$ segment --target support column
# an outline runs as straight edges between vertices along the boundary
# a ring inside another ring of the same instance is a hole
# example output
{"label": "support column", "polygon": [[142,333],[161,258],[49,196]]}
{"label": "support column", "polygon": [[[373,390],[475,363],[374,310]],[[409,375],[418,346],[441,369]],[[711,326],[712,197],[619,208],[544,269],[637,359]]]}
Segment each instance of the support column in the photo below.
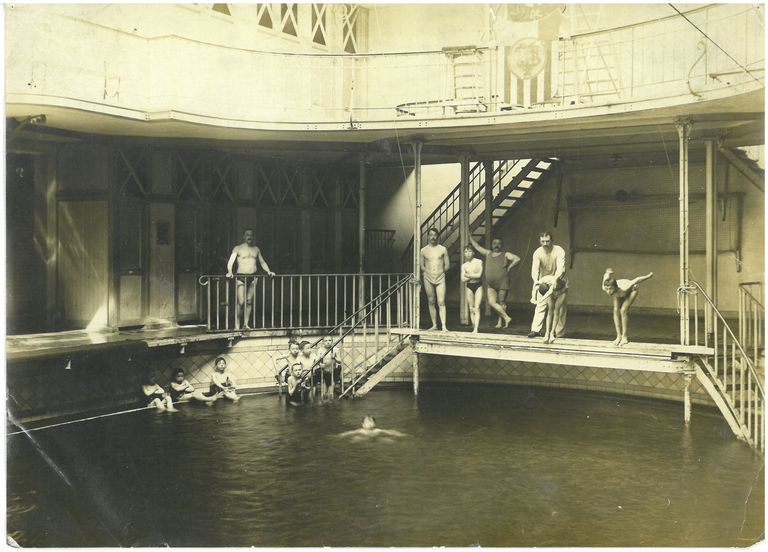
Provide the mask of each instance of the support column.
{"label": "support column", "polygon": [[[459,270],[463,261],[464,249],[469,243],[469,156],[467,153],[460,154],[461,174],[461,180],[459,194],[460,245],[459,256]],[[460,283],[460,322],[463,326],[469,324],[469,313],[466,301],[466,287]],[[444,326],[446,321],[443,321]]]}
{"label": "support column", "polygon": [[[484,171],[484,217],[485,239],[484,246],[489,250],[492,237],[492,221],[493,199],[493,161],[483,161]],[[485,315],[489,316],[492,314],[490,305],[487,300],[488,293],[487,283],[484,278],[484,293]]]}
{"label": "support column", "polygon": [[689,277],[689,245],[688,176],[689,172],[688,161],[688,145],[692,124],[689,119],[680,119],[676,123],[679,139],[679,263],[679,287],[680,333],[680,341],[682,345],[690,344],[689,329],[689,296],[687,292]]}
{"label": "support column", "polygon": [[[714,140],[706,140],[705,145],[706,156],[705,171],[706,180],[705,185],[706,205],[705,218],[706,228],[705,232],[706,264],[706,292],[717,305],[717,265],[718,261],[717,248],[717,195],[716,166],[717,146]],[[705,327],[707,334],[711,334],[713,330],[712,318],[713,314],[712,309],[706,303],[705,314]]]}
{"label": "support column", "polygon": [[685,378],[684,395],[684,422],[686,425],[690,425],[691,415],[691,406],[690,391],[690,387],[692,380],[692,375],[687,374],[683,377]]}
{"label": "support column", "polygon": [[365,246],[366,238],[366,220],[365,216],[366,204],[366,197],[365,193],[366,185],[366,154],[361,152],[359,163],[359,179],[358,202],[358,236],[359,240],[358,247],[358,261],[359,283],[358,287],[359,295],[358,304],[361,308],[365,303],[365,272],[366,250]]}
{"label": "support column", "polygon": [[[414,153],[415,210],[414,215],[413,242],[413,267],[412,310],[412,328],[418,330],[420,326],[420,261],[421,239],[421,217],[422,199],[421,188],[422,184],[421,177],[421,159],[422,143],[417,142],[412,145]],[[413,377],[413,384],[414,396],[418,396],[419,384],[419,377],[418,354],[414,348],[412,357]]]}
{"label": "support column", "polygon": [[412,327],[418,330],[420,326],[420,261],[421,239],[421,218],[422,198],[421,189],[422,185],[421,176],[421,159],[422,143],[417,142],[412,145],[414,152],[414,171],[415,193],[415,206],[413,236],[413,264]]}

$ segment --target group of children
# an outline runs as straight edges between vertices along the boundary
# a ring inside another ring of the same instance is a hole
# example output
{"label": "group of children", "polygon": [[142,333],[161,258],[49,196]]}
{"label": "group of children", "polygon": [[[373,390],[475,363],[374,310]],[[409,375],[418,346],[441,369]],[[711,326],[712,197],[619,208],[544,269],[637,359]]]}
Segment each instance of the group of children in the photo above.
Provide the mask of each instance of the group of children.
{"label": "group of children", "polygon": [[[602,290],[613,298],[613,319],[617,336],[612,344],[622,346],[628,343],[627,329],[629,309],[637,297],[639,284],[652,277],[653,273],[631,279],[615,279],[614,270],[607,268],[602,280]],[[557,279],[553,276],[543,276],[533,283],[530,302],[537,305],[545,303],[547,307],[544,342],[551,343],[555,341],[555,330],[565,304],[566,286],[563,279]],[[475,257],[475,249],[469,244],[464,250],[464,257],[461,269],[461,282],[467,286],[466,298],[474,333],[478,332],[480,317],[480,308],[483,297],[482,279],[484,266],[481,260]]]}
{"label": "group of children", "polygon": [[[341,386],[341,360],[338,349],[334,347],[334,336],[325,336],[319,344],[316,352],[309,341],[289,341],[288,353],[283,356],[274,358],[277,384],[282,389],[283,384],[287,385],[287,403],[296,405],[309,400],[318,392],[320,399],[333,399],[336,386]],[[281,369],[277,369],[279,361],[285,361],[285,365]]]}
{"label": "group of children", "polygon": [[212,405],[217,399],[224,398],[236,402],[240,398],[237,394],[237,388],[235,380],[226,370],[227,366],[226,361],[223,357],[217,357],[214,363],[215,369],[212,375],[208,391],[198,390],[185,378],[184,371],[180,368],[173,371],[168,391],[158,384],[153,373],[148,371],[143,384],[141,398],[147,407],[154,407],[158,410],[167,411],[176,411],[174,404],[193,400],[204,402],[208,405]]}

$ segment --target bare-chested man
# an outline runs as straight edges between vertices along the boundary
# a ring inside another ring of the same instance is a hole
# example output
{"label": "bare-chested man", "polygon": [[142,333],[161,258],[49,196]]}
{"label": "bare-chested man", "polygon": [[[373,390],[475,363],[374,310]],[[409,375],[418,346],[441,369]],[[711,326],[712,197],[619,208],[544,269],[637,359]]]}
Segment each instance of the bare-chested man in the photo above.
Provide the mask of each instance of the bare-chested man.
{"label": "bare-chested man", "polygon": [[428,231],[428,244],[421,249],[420,256],[420,265],[424,280],[424,287],[429,303],[429,310],[432,321],[431,331],[437,329],[437,317],[436,302],[438,308],[443,331],[448,331],[446,325],[446,314],[445,297],[446,291],[445,274],[449,268],[449,257],[447,249],[442,245],[438,244],[438,231],[431,227]]}
{"label": "bare-chested man", "polygon": [[[261,265],[262,269],[271,277],[275,275],[270,269],[259,248],[253,244],[254,231],[248,227],[243,234],[243,243],[234,247],[227,265],[227,278],[233,278],[233,266],[237,261],[237,276],[249,276],[257,274],[257,262]],[[255,286],[255,279],[243,278],[236,278],[237,309],[235,314],[236,328],[240,327],[239,313],[244,304],[244,328],[249,329],[249,323],[252,309]]]}
{"label": "bare-chested man", "polygon": [[[553,291],[557,291],[558,303],[557,301],[558,314],[548,339],[563,336],[566,321],[567,307],[567,294],[568,284],[565,272],[565,252],[562,247],[553,244],[552,232],[546,231],[539,234],[540,247],[533,254],[531,277],[535,286],[542,285],[542,277],[553,276],[557,283]],[[542,331],[544,327],[549,303],[545,301],[537,303],[531,328],[528,338],[544,335]]]}

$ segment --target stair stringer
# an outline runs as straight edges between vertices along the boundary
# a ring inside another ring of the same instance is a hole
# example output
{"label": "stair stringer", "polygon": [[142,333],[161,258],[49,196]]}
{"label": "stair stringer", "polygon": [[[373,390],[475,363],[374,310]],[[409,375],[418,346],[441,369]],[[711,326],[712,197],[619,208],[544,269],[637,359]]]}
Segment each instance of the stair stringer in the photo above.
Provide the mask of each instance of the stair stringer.
{"label": "stair stringer", "polygon": [[356,396],[360,397],[366,394],[385,378],[401,365],[403,359],[412,353],[411,347],[407,345],[407,342],[403,341],[399,346],[404,347],[395,356],[375,373],[370,376],[365,382],[356,392]]}
{"label": "stair stringer", "polygon": [[748,435],[730,406],[725,396],[715,382],[713,382],[706,370],[701,366],[707,361],[699,357],[697,362],[694,363],[696,377],[699,382],[704,388],[715,403],[734,434],[739,439],[749,442]]}

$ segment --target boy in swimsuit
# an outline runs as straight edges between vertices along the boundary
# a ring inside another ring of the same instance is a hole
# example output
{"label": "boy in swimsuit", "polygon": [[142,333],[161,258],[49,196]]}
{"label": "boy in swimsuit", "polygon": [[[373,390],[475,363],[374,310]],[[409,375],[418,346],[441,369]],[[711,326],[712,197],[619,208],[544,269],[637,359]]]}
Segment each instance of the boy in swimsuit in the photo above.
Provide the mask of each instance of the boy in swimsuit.
{"label": "boy in swimsuit", "polygon": [[555,328],[560,324],[560,319],[563,309],[567,287],[564,281],[555,277],[554,275],[540,277],[534,284],[532,291],[531,303],[538,305],[542,304],[546,304],[546,311],[544,341],[546,343],[554,343],[556,336]]}
{"label": "boy in swimsuit", "polygon": [[147,407],[154,407],[159,411],[176,411],[173,405],[172,397],[162,387],[156,383],[154,373],[148,372],[145,376],[142,388],[142,396]]}
{"label": "boy in swimsuit", "polygon": [[464,262],[461,268],[461,281],[467,286],[466,299],[473,327],[473,333],[478,333],[480,318],[480,306],[482,301],[483,295],[482,281],[483,267],[482,261],[474,256],[474,250],[471,245],[467,245],[464,250]]}
{"label": "boy in swimsuit", "polygon": [[432,320],[431,330],[437,330],[437,316],[436,303],[438,308],[443,331],[448,331],[446,325],[446,318],[445,295],[446,291],[445,276],[450,264],[448,252],[444,246],[437,243],[439,234],[435,228],[429,228],[428,233],[428,244],[420,250],[420,265],[424,280],[424,288],[428,299],[430,316]]}
{"label": "boy in swimsuit", "polygon": [[301,380],[303,369],[302,371],[302,362],[295,361],[290,367],[290,374],[288,378],[287,391],[287,403],[297,406],[304,401],[309,391],[306,379],[303,383]]}
{"label": "boy in swimsuit", "polygon": [[218,397],[215,395],[208,397],[201,390],[196,390],[188,380],[184,376],[184,370],[180,368],[174,370],[170,384],[170,393],[174,402],[187,401],[194,399],[195,400],[206,402],[207,405],[211,405]]}
{"label": "boy in swimsuit", "polygon": [[613,343],[614,345],[621,346],[628,344],[627,330],[628,328],[628,317],[629,309],[637,297],[639,284],[649,279],[653,276],[653,272],[630,280],[626,279],[615,279],[613,270],[609,268],[605,271],[602,282],[602,289],[609,295],[613,297],[613,318],[617,336]]}
{"label": "boy in swimsuit", "polygon": [[[278,387],[280,387],[280,392],[282,392],[282,384],[287,382],[287,380],[290,375],[293,363],[299,361],[300,348],[298,343],[295,341],[289,341],[288,347],[289,347],[287,355],[277,357],[273,357],[273,364],[275,368],[275,377]],[[283,368],[278,370],[277,362],[281,360],[286,360],[286,364]]]}
{"label": "boy in swimsuit", "polygon": [[209,397],[215,396],[217,398],[224,397],[236,403],[241,398],[237,395],[235,379],[226,372],[226,360],[222,357],[218,357],[215,361],[215,370],[211,377],[210,392],[206,395]]}
{"label": "boy in swimsuit", "polygon": [[520,258],[513,253],[503,250],[503,242],[499,237],[491,240],[491,251],[483,247],[470,235],[470,241],[477,251],[485,257],[485,277],[488,288],[488,305],[499,314],[499,318],[495,328],[501,328],[503,323],[506,329],[509,325],[511,318],[506,311],[506,297],[509,286],[509,271],[520,262]]}
{"label": "boy in swimsuit", "polygon": [[341,360],[337,349],[333,347],[334,337],[329,335],[324,337],[323,341],[318,349],[317,358],[319,361],[322,372],[321,379],[321,398],[328,398],[333,399],[334,395],[334,385],[339,382],[341,375]]}

